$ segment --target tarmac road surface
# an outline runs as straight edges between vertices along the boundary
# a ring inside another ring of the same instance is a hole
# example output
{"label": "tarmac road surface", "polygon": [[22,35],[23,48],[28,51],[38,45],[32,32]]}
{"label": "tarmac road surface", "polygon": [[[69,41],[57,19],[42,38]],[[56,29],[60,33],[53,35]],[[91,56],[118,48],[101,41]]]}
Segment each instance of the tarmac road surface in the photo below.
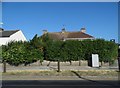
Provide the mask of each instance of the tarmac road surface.
{"label": "tarmac road surface", "polygon": [[84,80],[11,80],[13,81],[4,80],[2,83],[2,88],[120,88],[120,81],[101,81],[103,80],[99,81],[97,80],[98,81],[86,80],[88,81]]}

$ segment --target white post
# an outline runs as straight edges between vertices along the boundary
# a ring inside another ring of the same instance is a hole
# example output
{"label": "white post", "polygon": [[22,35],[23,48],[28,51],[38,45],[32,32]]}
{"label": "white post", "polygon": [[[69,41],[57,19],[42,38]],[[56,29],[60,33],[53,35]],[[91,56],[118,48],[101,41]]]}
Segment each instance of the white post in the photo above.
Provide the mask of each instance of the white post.
{"label": "white post", "polygon": [[98,54],[92,54],[92,67],[99,67],[99,58]]}

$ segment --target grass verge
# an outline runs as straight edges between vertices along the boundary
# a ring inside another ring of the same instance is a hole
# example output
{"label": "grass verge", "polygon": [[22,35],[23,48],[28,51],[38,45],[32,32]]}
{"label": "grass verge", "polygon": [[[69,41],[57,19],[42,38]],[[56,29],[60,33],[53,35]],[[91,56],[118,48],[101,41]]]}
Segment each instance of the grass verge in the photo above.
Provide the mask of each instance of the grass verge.
{"label": "grass verge", "polygon": [[76,76],[76,74],[80,75],[81,76],[118,76],[118,72],[117,71],[107,70],[98,70],[86,71],[88,70],[84,71],[63,71],[59,72],[55,71],[44,71],[32,70],[30,71],[13,71],[5,73],[2,73],[3,76],[11,75],[14,76]]}

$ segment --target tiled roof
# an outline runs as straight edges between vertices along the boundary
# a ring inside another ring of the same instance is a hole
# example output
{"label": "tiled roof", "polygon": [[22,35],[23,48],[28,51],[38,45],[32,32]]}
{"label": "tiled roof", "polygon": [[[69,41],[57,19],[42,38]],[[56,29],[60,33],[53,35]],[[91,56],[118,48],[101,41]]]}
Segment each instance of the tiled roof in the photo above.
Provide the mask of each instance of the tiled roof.
{"label": "tiled roof", "polygon": [[95,38],[94,37],[90,35],[79,31],[80,32],[63,32],[65,33],[59,32],[54,32],[50,33],[50,32],[47,33],[50,38],[56,40],[64,40],[66,38],[89,38],[87,39],[91,38]]}
{"label": "tiled roof", "polygon": [[9,37],[13,34],[19,31],[20,30],[9,30],[11,31],[8,30],[6,31],[0,31],[0,37]]}
{"label": "tiled roof", "polygon": [[94,37],[90,35],[82,32],[73,32],[68,34],[67,38],[92,38]]}

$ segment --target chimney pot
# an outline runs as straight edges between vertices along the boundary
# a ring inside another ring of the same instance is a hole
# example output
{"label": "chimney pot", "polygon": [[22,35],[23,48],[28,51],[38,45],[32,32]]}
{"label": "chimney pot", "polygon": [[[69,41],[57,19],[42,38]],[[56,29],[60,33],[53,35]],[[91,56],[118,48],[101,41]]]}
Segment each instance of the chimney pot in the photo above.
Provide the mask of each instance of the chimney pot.
{"label": "chimney pot", "polygon": [[80,31],[84,33],[86,32],[86,29],[85,28],[81,28],[81,30]]}
{"label": "chimney pot", "polygon": [[47,30],[43,30],[43,34],[46,34],[47,32]]}
{"label": "chimney pot", "polygon": [[62,31],[62,33],[66,32],[65,28],[63,28]]}
{"label": "chimney pot", "polygon": [[2,28],[0,28],[0,32],[4,31],[4,29]]}

